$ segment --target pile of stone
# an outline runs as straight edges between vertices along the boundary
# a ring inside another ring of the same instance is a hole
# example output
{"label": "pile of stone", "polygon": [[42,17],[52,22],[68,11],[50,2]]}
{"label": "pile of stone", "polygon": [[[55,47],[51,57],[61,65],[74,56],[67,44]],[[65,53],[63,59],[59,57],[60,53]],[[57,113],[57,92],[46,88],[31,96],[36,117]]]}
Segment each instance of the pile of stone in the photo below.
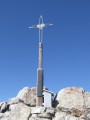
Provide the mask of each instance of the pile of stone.
{"label": "pile of stone", "polygon": [[0,120],[90,120],[90,93],[88,92],[86,92],[81,88],[72,87],[63,89],[60,91],[58,93],[55,99],[53,105],[55,105],[51,108],[41,107],[36,107],[36,88],[31,88],[25,87],[25,88],[21,90],[15,98],[10,99],[6,102],[0,102]]}

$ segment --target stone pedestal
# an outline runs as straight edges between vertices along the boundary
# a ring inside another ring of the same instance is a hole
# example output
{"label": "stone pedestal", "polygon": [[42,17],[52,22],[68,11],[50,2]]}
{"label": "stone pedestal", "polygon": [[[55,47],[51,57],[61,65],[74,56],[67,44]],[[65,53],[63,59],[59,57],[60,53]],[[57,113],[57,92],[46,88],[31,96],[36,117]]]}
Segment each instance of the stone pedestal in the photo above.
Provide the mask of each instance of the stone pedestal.
{"label": "stone pedestal", "polygon": [[37,97],[36,100],[36,106],[42,106],[43,100],[43,98],[41,97]]}

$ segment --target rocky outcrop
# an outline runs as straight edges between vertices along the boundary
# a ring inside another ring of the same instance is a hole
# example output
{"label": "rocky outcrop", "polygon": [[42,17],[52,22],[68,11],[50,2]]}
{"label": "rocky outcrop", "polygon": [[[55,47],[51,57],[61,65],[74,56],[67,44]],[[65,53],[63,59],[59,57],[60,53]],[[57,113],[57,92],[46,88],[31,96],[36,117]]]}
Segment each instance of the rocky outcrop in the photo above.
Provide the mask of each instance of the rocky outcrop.
{"label": "rocky outcrop", "polygon": [[90,93],[88,92],[86,92],[81,88],[72,87],[63,89],[58,92],[57,96],[54,101],[55,102],[54,105],[56,105],[56,106],[52,108],[40,107],[35,107],[36,105],[36,88],[31,88],[25,87],[25,88],[21,90],[15,98],[10,99],[6,102],[0,102],[0,120],[90,120]]}

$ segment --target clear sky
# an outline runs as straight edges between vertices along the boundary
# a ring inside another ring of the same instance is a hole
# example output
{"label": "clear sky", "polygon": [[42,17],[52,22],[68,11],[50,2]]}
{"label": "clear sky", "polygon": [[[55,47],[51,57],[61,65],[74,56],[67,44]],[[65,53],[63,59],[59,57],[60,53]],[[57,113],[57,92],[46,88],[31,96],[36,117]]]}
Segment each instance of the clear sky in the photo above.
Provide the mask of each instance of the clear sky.
{"label": "clear sky", "polygon": [[43,62],[44,74],[44,83],[46,87],[48,87],[51,91],[56,93],[63,88],[68,87],[76,86],[77,87],[83,87],[86,91],[90,91],[90,0],[0,0],[0,99],[5,101],[10,98],[15,97],[22,88],[26,86],[32,87],[36,86],[37,73],[38,61],[38,30],[32,29],[27,28],[34,24],[38,24],[38,20],[40,15],[42,14],[44,18],[44,23],[52,23],[55,24],[51,27],[44,29],[44,37],[43,41],[44,51],[44,58]]}

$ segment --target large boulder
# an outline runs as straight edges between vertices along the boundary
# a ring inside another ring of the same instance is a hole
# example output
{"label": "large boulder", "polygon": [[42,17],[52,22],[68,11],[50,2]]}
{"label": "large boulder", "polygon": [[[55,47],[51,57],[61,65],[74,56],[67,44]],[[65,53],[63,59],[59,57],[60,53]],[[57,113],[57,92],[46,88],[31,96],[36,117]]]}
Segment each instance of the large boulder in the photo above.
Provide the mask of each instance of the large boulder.
{"label": "large boulder", "polygon": [[30,116],[31,112],[30,106],[29,108],[27,105],[26,105],[22,103],[17,103],[19,104],[14,104],[10,106],[10,119],[13,120],[28,120]]}
{"label": "large boulder", "polygon": [[89,107],[90,109],[90,92],[85,92],[84,95],[84,108],[88,109]]}
{"label": "large boulder", "polygon": [[34,87],[30,89],[31,88],[26,87],[24,88],[20,91],[16,97],[17,98],[21,100],[26,104],[30,106],[34,106],[32,107],[36,106],[36,88]]}
{"label": "large boulder", "polygon": [[72,108],[80,110],[84,110],[83,109],[85,103],[84,98],[84,90],[81,88],[72,87],[63,89],[62,90],[58,92],[57,97],[56,99],[58,103],[57,107],[60,108],[67,108],[72,109]]}

